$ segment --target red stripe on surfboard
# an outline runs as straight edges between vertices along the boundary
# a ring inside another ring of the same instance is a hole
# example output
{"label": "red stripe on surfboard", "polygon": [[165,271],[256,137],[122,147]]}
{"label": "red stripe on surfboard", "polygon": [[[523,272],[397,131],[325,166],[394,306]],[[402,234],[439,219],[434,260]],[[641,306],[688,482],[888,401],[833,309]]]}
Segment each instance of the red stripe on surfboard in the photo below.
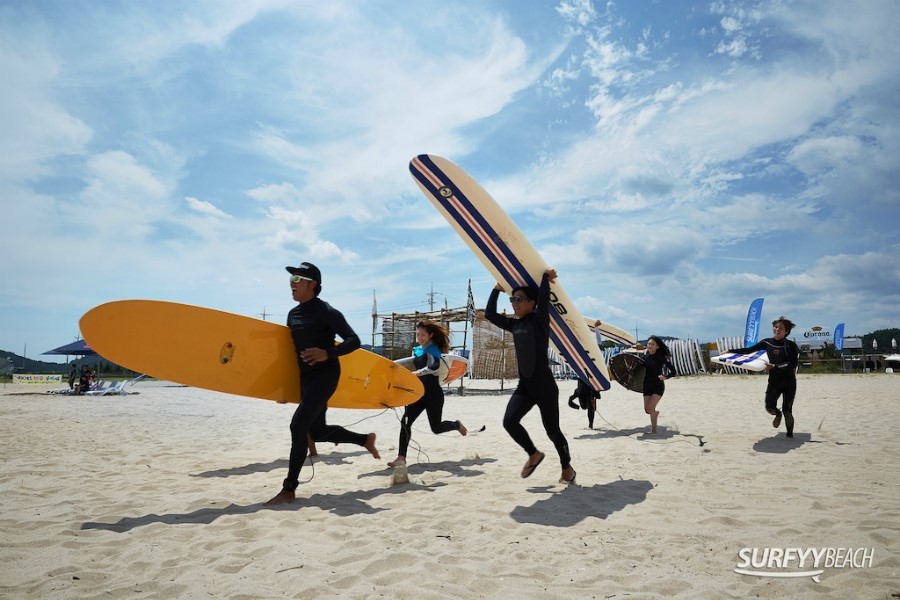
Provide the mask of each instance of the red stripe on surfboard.
{"label": "red stripe on surfboard", "polygon": [[478,235],[480,240],[494,251],[494,255],[503,265],[510,274],[519,275],[519,280],[514,282],[519,285],[525,283],[519,272],[502,251],[479,224],[475,218],[467,211],[461,202],[454,195],[449,199],[449,203],[453,205],[457,212]]}
{"label": "red stripe on surfboard", "polygon": [[[593,379],[597,379],[598,373],[602,378],[602,373],[596,363],[590,364],[582,358],[580,354],[573,344],[570,338],[561,330],[560,325],[556,320],[551,319],[551,326],[556,332],[556,337],[568,348],[560,348],[561,351],[568,350],[569,358],[579,365],[582,371],[586,374],[591,374]],[[588,353],[585,347],[583,352]]]}

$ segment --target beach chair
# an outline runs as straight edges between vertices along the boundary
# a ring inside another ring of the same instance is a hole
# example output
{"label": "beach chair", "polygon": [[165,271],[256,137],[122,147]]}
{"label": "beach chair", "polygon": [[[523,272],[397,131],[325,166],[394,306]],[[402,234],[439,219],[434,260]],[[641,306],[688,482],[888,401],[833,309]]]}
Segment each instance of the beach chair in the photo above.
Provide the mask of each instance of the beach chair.
{"label": "beach chair", "polygon": [[103,395],[128,395],[124,388],[128,381],[123,380],[115,383],[114,385],[107,389]]}
{"label": "beach chair", "polygon": [[111,393],[119,393],[112,390],[119,388],[119,381],[109,386],[107,382],[99,382],[98,388],[88,390],[84,395],[98,396],[107,395]]}

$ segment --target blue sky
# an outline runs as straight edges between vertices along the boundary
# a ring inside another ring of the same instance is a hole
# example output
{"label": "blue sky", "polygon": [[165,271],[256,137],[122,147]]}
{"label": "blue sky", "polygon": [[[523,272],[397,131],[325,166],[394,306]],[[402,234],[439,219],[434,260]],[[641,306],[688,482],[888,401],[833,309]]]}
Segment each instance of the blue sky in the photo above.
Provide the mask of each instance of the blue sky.
{"label": "blue sky", "polygon": [[847,335],[900,326],[900,96],[899,3],[862,1],[656,2],[387,1],[0,2],[0,200],[3,214],[0,349],[37,354],[78,338],[78,318],[92,307],[113,299],[142,298],[176,301],[282,321],[292,304],[284,266],[310,260],[323,269],[323,298],[342,310],[364,341],[370,341],[373,289],[381,312],[427,310],[432,285],[437,305],[464,306],[469,278],[479,308],[493,285],[491,277],[413,183],[407,162],[418,153],[442,154],[467,169],[505,208],[550,264],[583,313],[638,332],[701,339],[741,335],[750,301],[765,296],[764,324],[784,313],[802,328],[846,322]]}

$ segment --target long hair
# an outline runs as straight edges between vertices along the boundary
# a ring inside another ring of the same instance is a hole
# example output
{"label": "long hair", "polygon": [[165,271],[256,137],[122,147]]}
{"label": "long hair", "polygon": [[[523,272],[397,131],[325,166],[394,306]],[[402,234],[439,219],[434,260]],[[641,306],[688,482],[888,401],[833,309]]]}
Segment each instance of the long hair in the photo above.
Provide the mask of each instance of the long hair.
{"label": "long hair", "polygon": [[445,327],[433,321],[425,319],[427,320],[421,320],[417,323],[416,328],[423,328],[432,335],[431,342],[443,353],[449,352],[450,336],[449,330]]}
{"label": "long hair", "polygon": [[671,352],[665,343],[656,335],[652,335],[648,337],[648,341],[652,339],[656,342],[658,348],[657,352],[661,353],[662,357],[667,360],[670,360],[672,355]]}

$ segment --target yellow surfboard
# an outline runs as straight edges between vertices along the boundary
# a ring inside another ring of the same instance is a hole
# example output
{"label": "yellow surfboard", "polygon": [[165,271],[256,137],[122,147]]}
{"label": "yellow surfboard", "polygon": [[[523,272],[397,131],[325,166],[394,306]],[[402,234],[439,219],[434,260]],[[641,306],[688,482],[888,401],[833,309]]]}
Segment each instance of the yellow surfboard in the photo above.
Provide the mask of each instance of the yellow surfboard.
{"label": "yellow surfboard", "polygon": [[[189,305],[151,300],[124,300],[103,304],[88,311],[80,321],[82,335],[96,352],[105,359],[134,371],[190,386],[284,403],[299,403],[300,374],[290,330],[285,326],[235,314]],[[336,391],[329,402],[329,407],[367,409],[403,406],[419,400],[424,390],[419,378],[403,367],[386,358],[361,349],[340,357],[341,377]]]}

